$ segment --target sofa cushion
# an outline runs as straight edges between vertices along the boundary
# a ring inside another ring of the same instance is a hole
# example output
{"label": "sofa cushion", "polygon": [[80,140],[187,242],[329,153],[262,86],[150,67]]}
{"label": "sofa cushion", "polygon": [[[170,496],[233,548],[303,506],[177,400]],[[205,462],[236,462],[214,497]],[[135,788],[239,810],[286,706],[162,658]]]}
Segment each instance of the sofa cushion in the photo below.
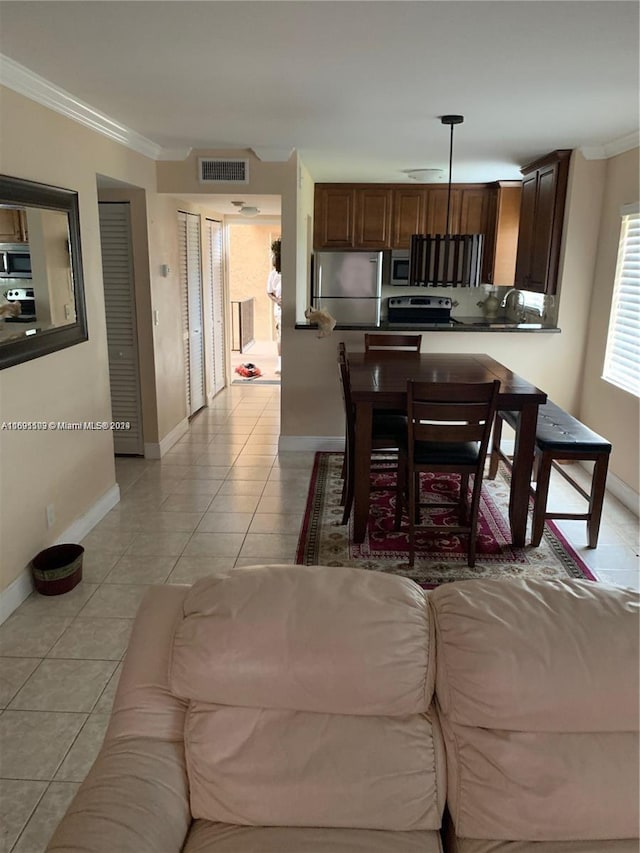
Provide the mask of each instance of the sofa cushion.
{"label": "sofa cushion", "polygon": [[534,849],[529,841],[500,841],[463,838],[456,838],[446,845],[446,853],[638,853],[638,842],[630,839],[616,840],[606,840],[606,848],[600,840],[586,841],[558,841],[536,842]]}
{"label": "sofa cushion", "polygon": [[192,703],[187,715],[185,747],[193,817],[228,823],[258,825],[355,827],[391,830],[438,829],[441,823],[445,786],[441,778],[444,761],[441,736],[430,714],[391,718],[228,707]]}
{"label": "sofa cushion", "polygon": [[359,829],[276,827],[247,827],[197,820],[193,825],[182,853],[443,853],[439,833],[434,831],[396,832]]}
{"label": "sofa cushion", "polygon": [[433,637],[423,590],[410,580],[378,572],[339,567],[271,566],[241,569],[197,581],[185,598],[184,617],[175,634],[170,672],[171,689],[179,696],[208,703],[344,714],[379,715],[407,715],[426,711],[431,701],[434,679]]}
{"label": "sofa cushion", "polygon": [[448,805],[457,835],[464,838],[545,841],[637,838],[638,831],[638,595],[630,591],[584,581],[503,580],[462,582],[439,587],[430,596],[437,637],[436,697],[447,751]]}
{"label": "sofa cushion", "polygon": [[437,691],[440,708],[457,723],[485,728],[524,731],[620,732],[637,730],[640,698],[638,662],[640,599],[636,593],[587,581],[485,580],[442,585],[430,594],[437,632]]}
{"label": "sofa cushion", "polygon": [[185,731],[185,748],[193,817],[235,824],[344,827],[407,831],[439,828],[444,804],[444,753],[441,734],[429,711],[434,682],[433,635],[424,591],[407,579],[370,571],[338,567],[280,566],[240,569],[196,582],[185,600],[184,619],[176,629],[170,675],[174,691],[189,700]]}

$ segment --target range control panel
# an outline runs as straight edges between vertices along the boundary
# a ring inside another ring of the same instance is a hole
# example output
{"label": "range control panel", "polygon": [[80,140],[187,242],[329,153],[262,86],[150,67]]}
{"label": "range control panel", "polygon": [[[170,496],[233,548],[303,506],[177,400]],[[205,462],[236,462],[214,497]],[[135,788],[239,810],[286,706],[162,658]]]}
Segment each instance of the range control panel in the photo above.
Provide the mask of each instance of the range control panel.
{"label": "range control panel", "polygon": [[389,297],[388,302],[388,320],[392,323],[446,323],[450,322],[450,315],[453,301],[448,297],[428,296],[420,296],[409,296]]}

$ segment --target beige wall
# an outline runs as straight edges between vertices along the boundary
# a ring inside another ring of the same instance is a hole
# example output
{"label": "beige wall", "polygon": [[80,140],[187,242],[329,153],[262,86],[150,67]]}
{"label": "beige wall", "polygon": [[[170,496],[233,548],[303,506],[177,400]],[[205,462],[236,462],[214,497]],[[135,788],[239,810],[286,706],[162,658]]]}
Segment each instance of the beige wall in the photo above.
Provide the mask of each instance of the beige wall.
{"label": "beige wall", "polygon": [[639,165],[639,150],[635,149],[612,158],[606,162],[604,196],[596,259],[594,284],[587,330],[588,346],[586,350],[580,409],[580,418],[612,442],[613,448],[609,469],[638,494],[640,490],[639,473],[639,439],[640,431],[638,398],[612,385],[601,378],[602,374],[617,258],[621,219],[620,209],[623,205],[638,201],[640,184]]}
{"label": "beige wall", "polygon": [[[0,421],[107,421],[111,418],[98,218],[96,172],[155,190],[155,163],[5,88],[1,92],[3,113],[12,115],[11,122],[3,121],[0,151],[0,171],[5,174],[71,189],[78,191],[89,340],[78,345],[0,371]],[[99,431],[68,432],[56,431],[28,432],[0,431],[0,591],[15,581],[38,551],[50,544],[115,485],[112,433]],[[46,524],[46,506],[55,504],[56,522],[50,530]]]}
{"label": "beige wall", "polygon": [[253,224],[234,224],[227,225],[228,231],[228,249],[229,295],[231,301],[242,301],[254,297],[254,336],[257,341],[275,341],[272,304],[266,293],[266,283],[272,267],[271,258],[271,244],[280,234],[280,226]]}

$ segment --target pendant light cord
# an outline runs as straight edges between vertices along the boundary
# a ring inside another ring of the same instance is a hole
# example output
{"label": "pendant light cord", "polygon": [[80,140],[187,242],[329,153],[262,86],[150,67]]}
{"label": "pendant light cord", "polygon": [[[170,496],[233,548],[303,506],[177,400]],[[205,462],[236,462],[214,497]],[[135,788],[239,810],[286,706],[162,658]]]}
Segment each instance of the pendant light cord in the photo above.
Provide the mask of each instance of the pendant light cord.
{"label": "pendant light cord", "polygon": [[453,142],[454,123],[451,123],[450,128],[450,142],[449,165],[449,173],[448,188],[447,203],[446,226],[446,237],[450,237],[450,211],[452,180],[452,164]]}

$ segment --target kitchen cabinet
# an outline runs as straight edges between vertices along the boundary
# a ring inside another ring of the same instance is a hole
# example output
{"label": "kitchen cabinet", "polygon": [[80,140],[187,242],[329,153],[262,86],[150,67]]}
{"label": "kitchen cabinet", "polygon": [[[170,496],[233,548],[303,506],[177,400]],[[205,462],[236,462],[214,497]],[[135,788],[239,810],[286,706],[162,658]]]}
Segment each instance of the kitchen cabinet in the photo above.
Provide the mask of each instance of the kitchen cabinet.
{"label": "kitchen cabinet", "polygon": [[[315,188],[314,213],[314,251],[351,249],[376,250],[393,249],[410,249],[412,234],[446,234],[447,185],[363,184],[317,184]],[[480,233],[485,235],[482,276],[482,281],[513,286],[520,205],[520,182],[498,182],[494,184],[453,184],[451,196],[450,230],[451,234]]]}
{"label": "kitchen cabinet", "polygon": [[428,190],[421,188],[403,188],[393,190],[392,244],[392,248],[403,249],[410,249],[411,235],[425,233],[428,203]]}
{"label": "kitchen cabinet", "polygon": [[486,225],[482,281],[500,286],[514,286],[515,270],[519,227],[522,184],[518,181],[499,181],[491,187],[486,199]]}
{"label": "kitchen cabinet", "polygon": [[314,201],[314,249],[354,249],[355,215],[355,207],[356,191],[353,185],[320,185],[316,187]]}
{"label": "kitchen cabinet", "polygon": [[515,286],[519,288],[553,295],[556,291],[569,164],[571,150],[558,150],[521,169],[523,176],[515,276]]}
{"label": "kitchen cabinet", "polygon": [[[446,186],[428,189],[428,210],[425,234],[438,234],[445,235],[447,230],[447,202],[448,190]],[[450,234],[456,234],[460,233],[461,190],[452,187],[450,213]]]}
{"label": "kitchen cabinet", "polygon": [[354,249],[386,249],[391,247],[392,190],[380,186],[373,188],[356,188],[355,193],[355,228]]}
{"label": "kitchen cabinet", "polygon": [[26,214],[25,209],[11,208],[0,208],[0,242],[7,242],[12,243],[28,241],[27,231]]}

